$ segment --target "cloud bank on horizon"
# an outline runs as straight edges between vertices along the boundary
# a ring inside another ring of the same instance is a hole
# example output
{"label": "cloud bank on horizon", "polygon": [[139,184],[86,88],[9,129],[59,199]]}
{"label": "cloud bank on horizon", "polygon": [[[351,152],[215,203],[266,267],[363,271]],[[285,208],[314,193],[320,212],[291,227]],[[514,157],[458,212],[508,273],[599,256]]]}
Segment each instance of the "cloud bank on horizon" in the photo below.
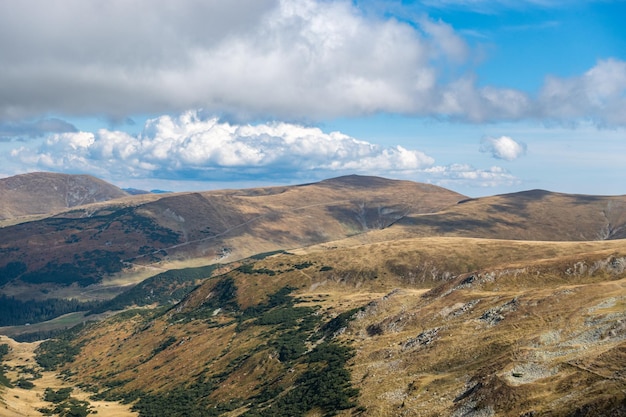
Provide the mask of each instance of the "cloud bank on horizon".
{"label": "cloud bank on horizon", "polygon": [[282,175],[297,176],[299,171],[329,171],[343,173],[393,172],[414,171],[433,165],[434,160],[421,152],[408,150],[400,146],[386,148],[349,137],[338,132],[324,133],[320,129],[285,123],[270,123],[255,125],[239,125],[221,122],[217,118],[202,120],[196,112],[189,111],[176,118],[165,116],[148,120],[142,133],[135,136],[123,132],[102,129],[95,133],[85,132],[72,132],[50,135],[40,147],[34,150],[23,147],[13,151],[11,156],[31,165],[50,170],[61,169],[99,171],[103,174],[114,173],[119,177],[159,177],[181,179],[235,178],[240,179],[253,178],[259,175],[271,176],[278,169]]}
{"label": "cloud bank on horizon", "polygon": [[[107,178],[236,179],[254,177],[283,178],[353,172],[421,177],[437,183],[452,179],[474,181],[478,185],[515,184],[520,182],[503,167],[476,169],[464,161],[440,166],[426,152],[391,143],[382,146],[337,131],[325,132],[310,125],[338,118],[365,118],[375,114],[400,114],[407,117],[428,118],[445,123],[485,124],[526,122],[571,125],[582,123],[620,129],[626,126],[626,61],[614,56],[599,57],[584,72],[570,76],[546,75],[542,86],[535,92],[483,82],[476,75],[478,49],[475,43],[445,20],[431,16],[434,8],[488,9],[487,1],[426,1],[412,19],[380,12],[400,8],[399,2],[303,0],[165,1],[142,0],[105,2],[70,0],[54,2],[24,1],[0,3],[0,139],[20,171],[39,169],[93,173]],[[122,129],[79,130],[72,123],[73,118],[100,117],[119,122],[151,114],[140,133],[129,134]],[[484,139],[479,150],[501,161],[515,161],[527,151],[524,142],[505,136]],[[522,1],[527,7],[559,7],[560,1]],[[495,2],[497,8],[524,7],[507,1]]]}

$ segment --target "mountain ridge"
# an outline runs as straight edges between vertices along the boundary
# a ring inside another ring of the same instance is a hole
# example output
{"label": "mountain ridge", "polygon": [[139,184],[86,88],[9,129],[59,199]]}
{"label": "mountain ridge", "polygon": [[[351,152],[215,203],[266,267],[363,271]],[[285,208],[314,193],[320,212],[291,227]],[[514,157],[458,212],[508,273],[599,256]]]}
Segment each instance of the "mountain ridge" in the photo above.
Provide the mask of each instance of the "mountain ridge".
{"label": "mountain ridge", "polygon": [[[541,190],[531,190],[521,192],[462,200],[455,205],[429,217],[408,216],[397,222],[414,233],[422,235],[441,235],[528,240],[601,240],[626,238],[626,195],[610,196],[600,196],[560,193]],[[475,214],[482,213],[482,217]]]}
{"label": "mountain ridge", "polygon": [[130,195],[117,187],[90,175],[77,175],[43,172],[34,172],[0,179],[0,220],[4,220],[31,215],[49,214],[82,205],[124,197]]}
{"label": "mountain ridge", "polygon": [[[387,227],[409,213],[433,213],[454,203],[465,196],[438,187],[409,182],[368,177],[352,177],[300,186],[284,186],[237,190],[226,190],[133,196],[76,207],[40,220],[0,228],[0,251],[4,254],[0,264],[0,280],[6,290],[20,298],[20,283],[26,283],[25,292],[32,294],[32,286],[54,284],[66,287],[75,283],[82,287],[96,284],[105,276],[144,266],[197,258],[216,261],[241,259],[257,253],[304,246],[342,238],[369,230]],[[374,180],[378,185],[372,189],[366,185]],[[348,188],[340,184],[347,180],[352,183]]]}
{"label": "mountain ridge", "polygon": [[[422,416],[486,417],[503,416],[597,417],[625,415],[626,406],[626,239],[621,238],[626,218],[626,196],[585,196],[537,190],[472,199],[436,186],[364,176],[348,176],[305,185],[137,196],[80,206],[39,220],[0,229],[0,277],[14,274],[0,286],[2,293],[56,297],[76,294],[85,297],[120,295],[102,306],[100,322],[78,315],[76,328],[38,345],[35,364],[15,361],[18,355],[10,352],[5,379],[12,385],[0,393],[7,407],[0,407],[0,416],[11,415],[9,410],[32,410],[29,400],[46,397],[51,379],[76,394],[106,411],[103,401],[116,402],[117,417],[179,415],[240,417],[303,416]],[[144,267],[152,276],[135,286],[126,277]],[[34,395],[25,395],[19,385],[31,382]],[[71,397],[57,407],[76,406]],[[10,342],[10,349],[19,350],[21,345]],[[124,309],[116,314],[106,309]]]}
{"label": "mountain ridge", "polygon": [[471,199],[435,185],[368,176],[350,175],[302,185],[131,196],[79,206],[34,221],[0,228],[0,282],[2,293],[24,299],[34,295],[45,298],[68,293],[78,295],[84,292],[81,288],[97,285],[106,277],[135,273],[153,265],[159,267],[196,260],[200,264],[235,261],[262,252],[298,248],[352,237],[352,241],[374,241],[416,237],[445,236],[554,241],[619,239],[626,237],[626,196],[595,196],[567,194],[536,190]]}

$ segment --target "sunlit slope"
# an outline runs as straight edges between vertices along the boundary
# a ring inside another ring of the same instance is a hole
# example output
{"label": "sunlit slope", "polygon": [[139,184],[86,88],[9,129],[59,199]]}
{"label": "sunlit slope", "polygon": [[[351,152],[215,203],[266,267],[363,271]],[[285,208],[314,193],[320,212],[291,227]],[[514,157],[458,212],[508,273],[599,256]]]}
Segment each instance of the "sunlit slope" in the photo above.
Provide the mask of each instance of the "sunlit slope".
{"label": "sunlit slope", "polygon": [[[345,402],[332,403],[342,415],[386,416],[497,415],[605,416],[623,413],[626,384],[623,373],[626,345],[626,241],[580,242],[531,242],[454,238],[428,238],[376,243],[346,248],[311,249],[271,256],[205,282],[178,305],[155,315],[132,311],[86,328],[72,344],[82,346],[79,356],[62,368],[74,373],[70,380],[99,391],[102,398],[140,401],[144,415],[151,415],[150,407],[163,399],[169,404],[187,398],[188,403],[206,409],[222,410],[217,415],[270,415],[301,390],[312,389],[304,375],[315,381],[324,368],[318,347],[352,350],[352,356],[345,365],[352,383],[340,389]],[[330,403],[315,403],[309,411],[329,412]]]}
{"label": "sunlit slope", "polygon": [[597,196],[554,193],[540,190],[534,190],[523,192],[467,200],[433,215],[424,216],[411,215],[404,218],[398,223],[410,233],[422,236],[455,236],[531,240],[570,241],[601,240],[626,238],[626,196]]}
{"label": "sunlit slope", "polygon": [[[431,185],[369,177],[350,176],[308,185],[165,195],[160,197],[134,196],[112,202],[79,207],[46,219],[0,228],[0,285],[16,286],[33,285],[89,286],[112,274],[124,273],[145,264],[166,267],[171,262],[202,258],[204,263],[232,261],[261,252],[298,247],[338,239],[370,230],[386,227],[408,214],[436,212],[462,199],[462,195]],[[11,293],[19,293],[19,289],[12,289]]]}
{"label": "sunlit slope", "polygon": [[52,371],[44,371],[36,365],[34,352],[39,343],[17,343],[8,337],[0,335],[0,345],[7,345],[9,352],[2,359],[2,365],[4,369],[4,375],[11,383],[11,387],[3,386],[0,382],[0,417],[21,417],[44,416],[42,409],[53,410],[60,405],[46,400],[46,390],[70,390],[72,399],[80,401],[87,401],[88,406],[82,407],[74,407],[69,414],[70,407],[63,407],[62,412],[69,416],[78,416],[87,415],[87,411],[101,416],[112,417],[137,417],[137,413],[130,412],[130,406],[113,402],[95,401],[89,399],[90,393],[79,388],[65,381]]}
{"label": "sunlit slope", "polygon": [[104,181],[88,175],[74,175],[40,172],[36,172],[0,179],[0,221],[32,215],[38,215],[55,213],[73,207],[96,202],[110,200],[127,196],[126,192]]}

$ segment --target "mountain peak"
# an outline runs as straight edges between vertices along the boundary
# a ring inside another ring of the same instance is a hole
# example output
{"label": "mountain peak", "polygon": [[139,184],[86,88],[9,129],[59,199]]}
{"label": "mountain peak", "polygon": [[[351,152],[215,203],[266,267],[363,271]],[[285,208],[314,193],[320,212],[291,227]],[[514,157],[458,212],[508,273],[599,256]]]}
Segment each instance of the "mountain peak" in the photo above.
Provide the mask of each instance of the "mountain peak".
{"label": "mountain peak", "polygon": [[33,172],[0,179],[0,196],[2,203],[0,207],[0,219],[9,219],[22,216],[53,213],[57,211],[81,205],[105,201],[129,195],[119,188],[102,180],[89,175],[78,175],[42,172]]}

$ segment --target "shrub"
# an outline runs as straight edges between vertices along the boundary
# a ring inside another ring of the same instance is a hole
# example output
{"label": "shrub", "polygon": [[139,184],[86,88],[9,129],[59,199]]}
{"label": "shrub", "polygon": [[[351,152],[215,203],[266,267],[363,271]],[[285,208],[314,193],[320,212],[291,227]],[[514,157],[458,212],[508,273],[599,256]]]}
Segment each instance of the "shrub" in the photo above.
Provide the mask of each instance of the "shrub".
{"label": "shrub", "polygon": [[10,349],[8,344],[1,344],[0,347],[0,361],[2,361],[4,357],[5,356],[9,353]]}
{"label": "shrub", "polygon": [[26,379],[22,378],[21,378],[16,382],[16,386],[23,389],[30,389],[34,388],[34,384],[30,381]]}
{"label": "shrub", "polygon": [[56,391],[50,388],[46,388],[44,392],[44,396],[43,397],[44,401],[55,403],[60,403],[68,399],[69,399],[72,388],[61,388]]}
{"label": "shrub", "polygon": [[40,344],[35,351],[35,359],[40,366],[45,370],[56,370],[58,366],[74,360],[75,356],[79,354],[82,345],[76,345],[72,343],[74,337],[84,326],[78,325],[63,332],[58,338],[45,341]]}
{"label": "shrub", "polygon": [[165,340],[157,347],[152,351],[152,356],[154,356],[166,349],[170,346],[175,343],[177,339],[173,336],[170,336]]}

